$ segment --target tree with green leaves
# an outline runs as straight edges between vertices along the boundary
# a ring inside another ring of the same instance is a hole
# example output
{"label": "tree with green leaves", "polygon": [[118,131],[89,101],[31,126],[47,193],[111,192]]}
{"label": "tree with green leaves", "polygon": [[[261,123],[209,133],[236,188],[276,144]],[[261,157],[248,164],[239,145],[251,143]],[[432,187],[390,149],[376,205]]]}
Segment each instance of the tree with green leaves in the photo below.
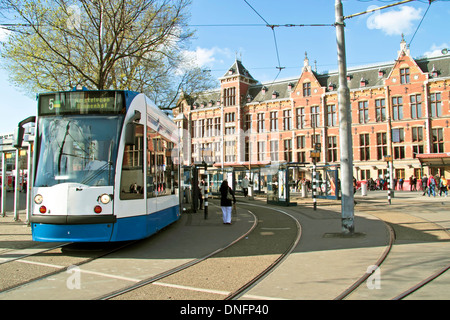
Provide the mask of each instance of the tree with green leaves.
{"label": "tree with green leaves", "polygon": [[186,88],[188,83],[198,81],[199,86],[187,94],[194,94],[196,90],[202,91],[213,86],[211,76],[197,67],[181,68],[186,64],[182,53],[194,33],[187,27],[189,0],[19,0],[1,0],[2,4],[10,14],[14,14],[14,30],[1,48],[2,65],[9,71],[11,81],[26,92],[31,93],[50,91],[68,90],[78,85],[82,85],[94,90],[116,89],[131,90],[146,93],[164,108],[170,108],[174,103],[179,93]]}

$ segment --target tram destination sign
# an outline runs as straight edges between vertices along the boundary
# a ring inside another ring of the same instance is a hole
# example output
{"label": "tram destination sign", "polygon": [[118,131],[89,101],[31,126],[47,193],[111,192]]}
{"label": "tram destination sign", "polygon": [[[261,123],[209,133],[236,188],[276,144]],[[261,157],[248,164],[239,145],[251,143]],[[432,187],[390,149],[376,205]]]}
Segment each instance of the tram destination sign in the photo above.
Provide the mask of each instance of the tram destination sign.
{"label": "tram destination sign", "polygon": [[38,111],[39,115],[45,116],[67,114],[103,114],[120,113],[124,112],[124,100],[122,92],[112,91],[75,91],[71,92],[60,92],[43,94],[39,95]]}

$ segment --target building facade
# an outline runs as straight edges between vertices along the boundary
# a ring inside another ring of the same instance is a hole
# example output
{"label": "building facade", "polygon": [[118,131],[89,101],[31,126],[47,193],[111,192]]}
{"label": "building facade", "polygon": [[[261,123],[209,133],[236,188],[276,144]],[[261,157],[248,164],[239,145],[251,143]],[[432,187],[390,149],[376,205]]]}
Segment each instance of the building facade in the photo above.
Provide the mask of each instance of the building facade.
{"label": "building facade", "polygon": [[[337,92],[338,72],[320,73],[313,71],[305,54],[304,65],[299,78],[263,84],[254,79],[238,59],[220,80],[220,89],[202,94],[195,102],[182,96],[174,110],[174,118],[182,132],[184,165],[204,161],[217,167],[262,167],[275,163],[292,162],[311,163],[310,152],[316,143],[320,143],[319,165],[339,165],[340,157],[339,116]],[[432,58],[413,59],[403,38],[395,61],[348,69],[347,77],[351,100],[354,176],[359,180],[375,179],[387,171],[386,156],[392,156],[395,178],[407,179],[412,175],[420,179],[423,173],[445,175],[447,168],[446,157],[450,157],[450,55]],[[312,175],[307,167],[296,171],[294,179],[308,178]]]}

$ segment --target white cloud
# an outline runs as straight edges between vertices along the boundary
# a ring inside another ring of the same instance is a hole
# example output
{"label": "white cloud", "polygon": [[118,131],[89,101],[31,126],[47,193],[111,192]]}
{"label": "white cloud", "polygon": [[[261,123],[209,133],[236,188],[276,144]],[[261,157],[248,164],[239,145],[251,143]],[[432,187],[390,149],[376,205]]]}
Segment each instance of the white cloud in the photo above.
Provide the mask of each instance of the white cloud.
{"label": "white cloud", "polygon": [[0,28],[0,42],[6,41],[11,33],[12,32],[8,30],[3,28]]}
{"label": "white cloud", "polygon": [[447,49],[450,48],[450,46],[448,43],[444,43],[440,45],[433,44],[430,49],[430,50],[424,53],[424,56],[427,57],[431,57],[442,56],[442,49],[447,48]]}
{"label": "white cloud", "polygon": [[185,51],[184,55],[186,59],[186,63],[192,65],[202,67],[210,66],[222,63],[224,63],[223,57],[229,59],[231,56],[231,51],[226,48],[220,48],[216,47],[210,48],[205,48],[197,47],[195,51]]}
{"label": "white cloud", "polygon": [[[421,18],[422,9],[416,9],[412,7],[408,6],[402,6],[397,10],[393,10],[385,12],[377,11],[371,14],[367,21],[367,27],[370,29],[376,29],[381,30],[388,35],[392,35],[409,34],[413,32],[415,26],[413,22],[416,20],[420,20]],[[367,9],[373,9],[377,7],[371,6]]]}

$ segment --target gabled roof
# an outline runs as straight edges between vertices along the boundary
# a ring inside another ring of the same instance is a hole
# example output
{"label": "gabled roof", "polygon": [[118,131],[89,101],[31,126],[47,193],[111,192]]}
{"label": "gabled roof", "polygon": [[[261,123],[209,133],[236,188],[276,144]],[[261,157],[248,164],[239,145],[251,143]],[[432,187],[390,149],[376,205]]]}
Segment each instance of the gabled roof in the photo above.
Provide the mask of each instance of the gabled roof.
{"label": "gabled roof", "polygon": [[231,76],[240,75],[256,82],[257,82],[251,75],[247,69],[245,68],[240,60],[236,59],[234,63],[228,70],[222,78],[225,78]]}

